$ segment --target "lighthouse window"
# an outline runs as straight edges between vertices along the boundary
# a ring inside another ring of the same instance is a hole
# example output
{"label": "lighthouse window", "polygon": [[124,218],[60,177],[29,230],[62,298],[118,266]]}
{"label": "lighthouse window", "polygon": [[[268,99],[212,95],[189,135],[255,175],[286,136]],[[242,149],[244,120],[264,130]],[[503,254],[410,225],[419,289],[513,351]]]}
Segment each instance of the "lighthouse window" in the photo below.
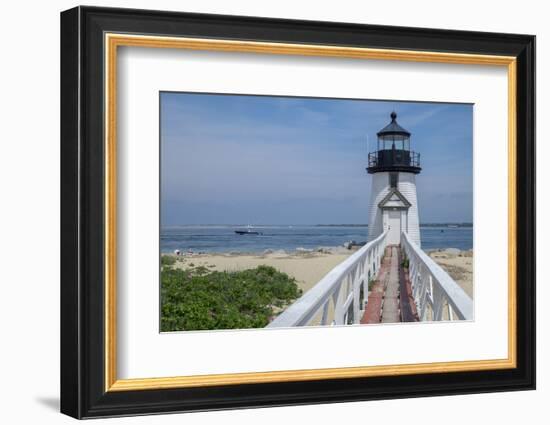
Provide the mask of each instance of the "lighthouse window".
{"label": "lighthouse window", "polygon": [[398,180],[398,174],[397,172],[393,172],[389,174],[390,186],[392,188],[397,188]]}
{"label": "lighthouse window", "polygon": [[396,149],[403,150],[404,146],[404,144],[403,139],[397,139],[395,145],[396,145]]}

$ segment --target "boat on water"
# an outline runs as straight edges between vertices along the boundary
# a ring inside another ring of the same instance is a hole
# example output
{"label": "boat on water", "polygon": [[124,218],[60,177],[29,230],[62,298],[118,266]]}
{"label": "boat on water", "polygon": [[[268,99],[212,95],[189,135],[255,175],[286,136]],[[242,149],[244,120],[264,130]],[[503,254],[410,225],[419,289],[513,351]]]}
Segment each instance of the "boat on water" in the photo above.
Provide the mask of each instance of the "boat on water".
{"label": "boat on water", "polygon": [[261,232],[254,230],[250,225],[245,229],[238,229],[234,230],[235,233],[241,235],[262,235],[262,232]]}

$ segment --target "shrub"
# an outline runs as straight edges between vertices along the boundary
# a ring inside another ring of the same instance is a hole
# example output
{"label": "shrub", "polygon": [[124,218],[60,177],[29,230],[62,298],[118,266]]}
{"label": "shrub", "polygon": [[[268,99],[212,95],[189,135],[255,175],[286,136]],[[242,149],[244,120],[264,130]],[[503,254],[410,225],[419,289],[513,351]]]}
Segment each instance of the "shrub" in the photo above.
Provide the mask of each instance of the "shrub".
{"label": "shrub", "polygon": [[376,283],[376,280],[373,278],[371,278],[368,282],[368,290],[371,291],[372,291],[373,288],[375,283]]}
{"label": "shrub", "polygon": [[166,255],[161,255],[161,265],[164,266],[170,266],[176,263],[176,259],[174,256]]}
{"label": "shrub", "polygon": [[163,267],[161,271],[161,331],[232,329],[254,328],[265,327],[275,315],[275,309],[279,311],[300,296],[301,292],[294,279],[272,267],[264,266],[237,272],[226,272],[212,271],[202,266],[184,270]]}

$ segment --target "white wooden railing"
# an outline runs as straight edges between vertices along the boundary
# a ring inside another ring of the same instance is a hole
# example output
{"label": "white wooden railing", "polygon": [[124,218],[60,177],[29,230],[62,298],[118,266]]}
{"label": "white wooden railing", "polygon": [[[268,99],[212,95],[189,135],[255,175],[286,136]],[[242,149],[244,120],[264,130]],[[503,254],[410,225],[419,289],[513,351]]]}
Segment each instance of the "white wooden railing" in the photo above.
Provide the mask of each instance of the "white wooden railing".
{"label": "white wooden railing", "polygon": [[270,323],[267,327],[290,327],[312,325],[330,325],[356,324],[360,322],[368,296],[368,286],[369,280],[375,277],[383,257],[386,244],[387,231],[374,240],[368,243],[333,269],[314,286]]}
{"label": "white wooden railing", "polygon": [[460,319],[465,320],[473,320],[473,301],[459,285],[433,260],[412,241],[404,231],[401,235],[401,247],[409,263],[409,276],[411,283],[413,296],[415,301],[420,320],[431,320],[435,321]]}

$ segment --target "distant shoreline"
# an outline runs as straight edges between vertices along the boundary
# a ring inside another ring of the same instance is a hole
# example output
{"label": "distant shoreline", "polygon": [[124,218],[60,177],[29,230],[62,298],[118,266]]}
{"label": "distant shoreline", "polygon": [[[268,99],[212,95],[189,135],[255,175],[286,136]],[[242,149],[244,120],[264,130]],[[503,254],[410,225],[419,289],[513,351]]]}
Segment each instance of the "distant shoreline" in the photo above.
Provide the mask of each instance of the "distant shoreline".
{"label": "distant shoreline", "polygon": [[[356,226],[334,225],[297,226],[255,226],[251,227],[258,233],[250,234],[236,234],[235,230],[244,228],[240,226],[228,225],[194,226],[162,228],[160,234],[160,247],[162,252],[173,252],[178,249],[182,251],[207,252],[244,252],[257,253],[266,250],[285,250],[289,251],[302,250],[316,250],[324,248],[341,247],[351,245],[361,245],[368,240],[368,226]],[[470,249],[473,245],[473,227],[456,224],[443,226],[438,224],[425,227],[421,227],[422,247],[426,249],[454,248],[461,249]]]}
{"label": "distant shoreline", "polygon": [[[468,228],[473,227],[473,223],[420,223],[420,227],[464,227]],[[311,226],[318,227],[368,227],[368,224],[317,224]]]}
{"label": "distant shoreline", "polygon": [[[266,249],[255,251],[239,251],[235,250],[223,251],[180,250],[180,257],[214,256],[233,257],[247,256],[258,257],[302,257],[330,255],[350,255],[362,247],[360,246],[354,246],[349,249],[343,246],[326,246],[315,248],[306,248],[298,247],[294,249]],[[473,252],[473,249],[461,249],[453,247],[426,248],[424,251],[429,255],[436,253],[453,251],[463,253]],[[173,251],[161,251],[160,254],[170,256],[178,256]]]}
{"label": "distant shoreline", "polygon": [[[284,228],[301,227],[363,227],[368,227],[368,224],[347,224],[342,224],[253,224],[249,226],[260,228],[265,227],[280,227]],[[247,227],[249,224],[171,224],[169,225],[161,226],[161,228],[169,228],[186,227],[190,228],[195,227],[235,227]],[[469,228],[473,227],[473,223],[461,222],[446,222],[442,223],[421,223],[419,227],[456,227]]]}

